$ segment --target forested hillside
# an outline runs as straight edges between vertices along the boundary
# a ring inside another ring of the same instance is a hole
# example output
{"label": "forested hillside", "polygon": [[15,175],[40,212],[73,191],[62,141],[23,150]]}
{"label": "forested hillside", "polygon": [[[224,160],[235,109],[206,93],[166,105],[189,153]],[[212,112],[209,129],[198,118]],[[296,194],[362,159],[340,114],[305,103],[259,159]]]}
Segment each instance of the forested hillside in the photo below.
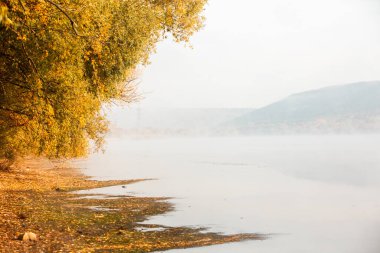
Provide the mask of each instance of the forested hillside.
{"label": "forested hillside", "polygon": [[230,121],[224,125],[233,128],[238,128],[242,132],[250,133],[257,132],[273,132],[322,131],[374,131],[380,128],[380,82],[374,81],[335,86],[325,88],[292,95],[282,100],[256,110]]}

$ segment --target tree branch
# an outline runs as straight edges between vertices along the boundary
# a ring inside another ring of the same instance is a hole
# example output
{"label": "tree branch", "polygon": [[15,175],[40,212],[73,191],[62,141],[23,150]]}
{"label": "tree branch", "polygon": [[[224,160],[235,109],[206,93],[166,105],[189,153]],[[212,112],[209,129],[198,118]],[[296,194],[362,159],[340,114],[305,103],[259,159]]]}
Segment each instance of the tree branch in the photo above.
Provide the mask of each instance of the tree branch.
{"label": "tree branch", "polygon": [[0,110],[1,110],[9,112],[14,113],[21,115],[27,116],[29,119],[33,118],[33,115],[20,111],[21,110],[16,110],[8,108],[4,106],[0,106]]}
{"label": "tree branch", "polygon": [[81,35],[78,31],[76,27],[77,27],[77,25],[76,23],[66,11],[58,4],[50,0],[44,0],[54,6],[61,12],[65,15],[70,22],[72,28],[75,34],[80,37],[89,37],[87,36]]}

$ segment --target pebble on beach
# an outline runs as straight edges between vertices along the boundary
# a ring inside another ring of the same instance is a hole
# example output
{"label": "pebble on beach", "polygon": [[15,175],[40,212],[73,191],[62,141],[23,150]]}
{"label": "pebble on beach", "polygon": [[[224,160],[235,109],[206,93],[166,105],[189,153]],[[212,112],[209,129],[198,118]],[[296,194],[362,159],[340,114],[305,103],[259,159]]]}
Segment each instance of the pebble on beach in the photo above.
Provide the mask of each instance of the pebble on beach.
{"label": "pebble on beach", "polygon": [[37,241],[37,235],[35,233],[29,232],[25,232],[24,234],[19,237],[22,241]]}

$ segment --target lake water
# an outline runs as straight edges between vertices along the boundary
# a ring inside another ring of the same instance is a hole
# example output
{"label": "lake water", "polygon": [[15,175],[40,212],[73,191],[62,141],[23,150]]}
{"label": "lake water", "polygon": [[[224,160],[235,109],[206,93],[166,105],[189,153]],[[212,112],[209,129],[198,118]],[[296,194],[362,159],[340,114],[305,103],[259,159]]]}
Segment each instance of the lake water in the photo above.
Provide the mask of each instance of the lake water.
{"label": "lake water", "polygon": [[175,226],[207,226],[212,231],[227,233],[259,233],[272,234],[269,240],[261,241],[253,241],[193,249],[168,251],[172,253],[210,252],[259,253],[305,253],[380,253],[380,135],[365,135],[345,136],[287,136],[200,138],[135,139],[121,138],[109,138],[105,154],[96,154],[80,164],[86,174],[102,179],[157,178],[123,188],[119,186],[95,190],[100,193],[129,194],[141,196],[164,196],[173,197],[172,202],[176,205],[176,210],[163,216],[152,217],[147,223]]}

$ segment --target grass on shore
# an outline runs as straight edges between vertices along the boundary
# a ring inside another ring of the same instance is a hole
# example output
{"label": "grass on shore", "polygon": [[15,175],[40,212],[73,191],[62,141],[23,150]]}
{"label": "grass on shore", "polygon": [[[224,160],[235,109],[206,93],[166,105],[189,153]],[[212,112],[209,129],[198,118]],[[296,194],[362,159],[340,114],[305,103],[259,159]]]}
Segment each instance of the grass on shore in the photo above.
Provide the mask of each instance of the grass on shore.
{"label": "grass on shore", "polygon": [[[139,224],[150,216],[162,214],[173,210],[173,206],[169,203],[167,198],[156,198],[125,196],[108,196],[104,198],[86,198],[73,192],[77,190],[89,189],[117,185],[124,185],[141,181],[135,180],[95,181],[85,176],[75,169],[61,166],[57,167],[49,166],[47,162],[29,160],[9,171],[0,171],[0,231],[2,238],[0,245],[0,252],[149,252],[161,250],[202,246],[257,239],[265,239],[262,235],[252,234],[222,235],[215,233],[207,233],[201,228],[175,227],[165,227],[157,225],[147,225]],[[23,232],[32,232],[37,234],[39,240],[35,242],[24,242],[16,239]]]}

